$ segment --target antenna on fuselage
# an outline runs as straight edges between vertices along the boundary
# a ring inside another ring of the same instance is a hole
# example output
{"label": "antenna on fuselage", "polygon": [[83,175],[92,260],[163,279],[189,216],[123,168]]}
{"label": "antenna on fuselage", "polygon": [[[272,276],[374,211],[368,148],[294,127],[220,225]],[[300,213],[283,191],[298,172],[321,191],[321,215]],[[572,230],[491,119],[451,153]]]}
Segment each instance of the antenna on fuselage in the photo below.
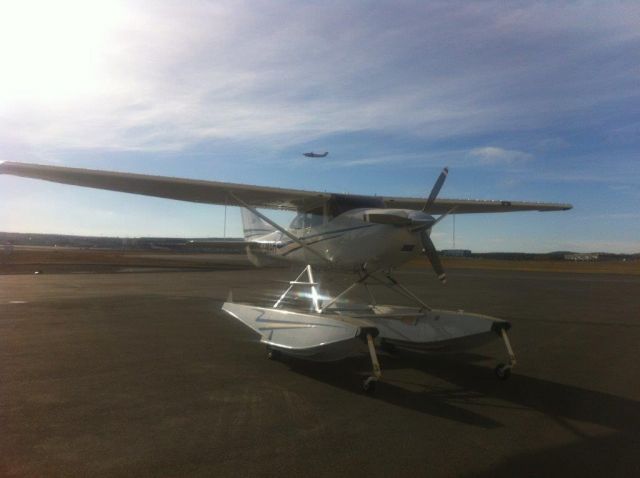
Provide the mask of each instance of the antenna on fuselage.
{"label": "antenna on fuselage", "polygon": [[453,247],[451,248],[455,249],[456,248],[455,237],[456,228],[455,221],[455,214],[453,214],[452,216],[453,222],[453,226],[452,235]]}
{"label": "antenna on fuselage", "polygon": [[224,213],[224,222],[223,233],[223,237],[226,238],[227,220],[227,196],[225,196]]}

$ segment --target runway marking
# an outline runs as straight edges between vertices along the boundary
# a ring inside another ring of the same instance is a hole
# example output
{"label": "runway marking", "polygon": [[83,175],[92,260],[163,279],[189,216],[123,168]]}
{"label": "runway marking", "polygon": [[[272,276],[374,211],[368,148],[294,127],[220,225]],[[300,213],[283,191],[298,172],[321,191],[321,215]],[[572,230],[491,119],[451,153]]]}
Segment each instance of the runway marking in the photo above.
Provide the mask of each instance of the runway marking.
{"label": "runway marking", "polygon": [[28,303],[27,301],[17,300],[12,300],[14,301],[9,301],[8,304],[23,304]]}

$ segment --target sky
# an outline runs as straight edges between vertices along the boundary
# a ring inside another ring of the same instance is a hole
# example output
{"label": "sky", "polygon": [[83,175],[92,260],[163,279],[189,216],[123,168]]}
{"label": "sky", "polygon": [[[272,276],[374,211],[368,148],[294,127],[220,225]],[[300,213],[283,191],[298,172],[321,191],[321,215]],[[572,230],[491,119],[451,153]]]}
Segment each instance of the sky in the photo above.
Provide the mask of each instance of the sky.
{"label": "sky", "polygon": [[[640,2],[322,1],[88,1],[77,0],[0,2],[0,160],[28,162],[335,192],[426,197],[443,166],[451,170],[440,197],[563,202],[574,204],[569,212],[457,215],[455,246],[480,252],[499,251],[547,252],[557,250],[640,253]],[[223,236],[225,208],[53,184],[0,175],[0,231],[94,235],[197,237]],[[445,218],[431,236],[440,249],[453,247],[453,218]],[[239,210],[227,209],[226,236],[242,236]],[[306,159],[302,152],[327,150],[328,158]],[[272,217],[286,223],[291,216],[276,212]]]}

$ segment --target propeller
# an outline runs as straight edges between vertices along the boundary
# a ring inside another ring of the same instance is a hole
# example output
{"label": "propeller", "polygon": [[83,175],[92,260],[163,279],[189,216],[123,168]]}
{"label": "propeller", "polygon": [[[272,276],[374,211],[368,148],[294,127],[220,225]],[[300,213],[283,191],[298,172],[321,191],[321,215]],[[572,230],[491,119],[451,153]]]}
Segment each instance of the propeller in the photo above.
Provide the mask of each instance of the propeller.
{"label": "propeller", "polygon": [[[420,233],[421,242],[425,253],[440,281],[444,284],[446,283],[446,275],[436,248],[430,237],[431,229],[447,215],[452,211],[452,210],[441,216],[427,228],[424,228]],[[436,181],[426,202],[422,210],[424,212],[428,212],[429,208],[433,205],[448,175],[448,168],[445,167]]]}
{"label": "propeller", "polygon": [[445,213],[440,215],[436,220],[427,213],[435,201],[448,175],[448,168],[445,167],[437,179],[426,201],[421,213],[408,215],[407,212],[398,210],[381,210],[380,212],[370,213],[365,215],[365,220],[375,224],[389,225],[399,227],[407,227],[414,233],[419,233],[424,252],[441,282],[446,284],[446,275],[436,248],[430,237],[430,234],[433,227],[456,209],[456,205]]}

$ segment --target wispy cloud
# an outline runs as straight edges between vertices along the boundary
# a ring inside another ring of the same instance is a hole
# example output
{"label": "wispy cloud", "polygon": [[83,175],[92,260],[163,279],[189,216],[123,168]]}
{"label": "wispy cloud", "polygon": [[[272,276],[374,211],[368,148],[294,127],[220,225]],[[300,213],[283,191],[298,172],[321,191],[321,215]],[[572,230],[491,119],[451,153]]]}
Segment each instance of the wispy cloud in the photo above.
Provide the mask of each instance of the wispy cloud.
{"label": "wispy cloud", "polygon": [[[637,95],[633,66],[639,39],[637,3],[620,3],[584,8],[578,4],[526,5],[505,9],[500,2],[451,4],[443,2],[393,4],[328,2],[316,3],[190,2],[188,10],[181,1],[118,3],[106,23],[86,9],[66,8],[74,23],[57,24],[55,32],[83,23],[83,31],[99,26],[100,34],[91,45],[91,57],[74,48],[70,54],[48,49],[30,51],[30,63],[74,65],[69,72],[56,73],[59,84],[84,77],[81,90],[48,91],[46,81],[35,83],[41,93],[3,98],[8,105],[0,119],[3,131],[11,130],[12,140],[47,147],[176,150],[210,138],[260,138],[280,146],[334,132],[367,129],[395,130],[433,139],[536,127],[562,121],[599,103]],[[483,162],[509,162],[525,158],[514,151],[492,150],[490,146],[475,152]],[[611,50],[625,47],[627,62],[613,62]],[[20,58],[6,70],[20,72]],[[616,89],[604,88],[614,79],[618,82]],[[590,66],[599,62],[602,67],[591,71]],[[53,18],[62,23],[64,15]]]}
{"label": "wispy cloud", "polygon": [[[640,174],[630,171],[612,171],[606,168],[600,168],[596,170],[586,167],[581,170],[567,171],[548,171],[532,175],[529,179],[535,179],[539,181],[567,183],[603,183],[608,185],[610,189],[618,191],[637,191],[637,185],[640,185]],[[633,184],[635,187],[628,186]]]}
{"label": "wispy cloud", "polygon": [[504,149],[499,147],[491,146],[487,146],[485,147],[475,148],[469,151],[469,156],[478,160],[479,164],[491,165],[512,164],[525,162],[533,159],[533,155],[520,151]]}
{"label": "wispy cloud", "polygon": [[434,166],[444,166],[458,164],[464,156],[464,151],[458,150],[453,151],[431,152],[380,155],[372,152],[369,156],[352,159],[329,161],[325,162],[325,166],[331,168],[347,168],[376,165],[416,165],[423,166],[427,165]]}
{"label": "wispy cloud", "polygon": [[594,219],[612,221],[634,219],[640,219],[640,212],[626,212],[624,213],[616,213],[600,214],[584,215],[583,218],[588,219]]}
{"label": "wispy cloud", "polygon": [[517,165],[533,160],[533,155],[523,152],[490,146],[467,149],[462,149],[438,151],[425,151],[417,153],[391,154],[379,154],[373,153],[365,157],[359,157],[352,159],[322,161],[326,167],[334,167],[345,168],[376,165],[401,165],[424,166],[464,166],[469,167],[503,165]]}

